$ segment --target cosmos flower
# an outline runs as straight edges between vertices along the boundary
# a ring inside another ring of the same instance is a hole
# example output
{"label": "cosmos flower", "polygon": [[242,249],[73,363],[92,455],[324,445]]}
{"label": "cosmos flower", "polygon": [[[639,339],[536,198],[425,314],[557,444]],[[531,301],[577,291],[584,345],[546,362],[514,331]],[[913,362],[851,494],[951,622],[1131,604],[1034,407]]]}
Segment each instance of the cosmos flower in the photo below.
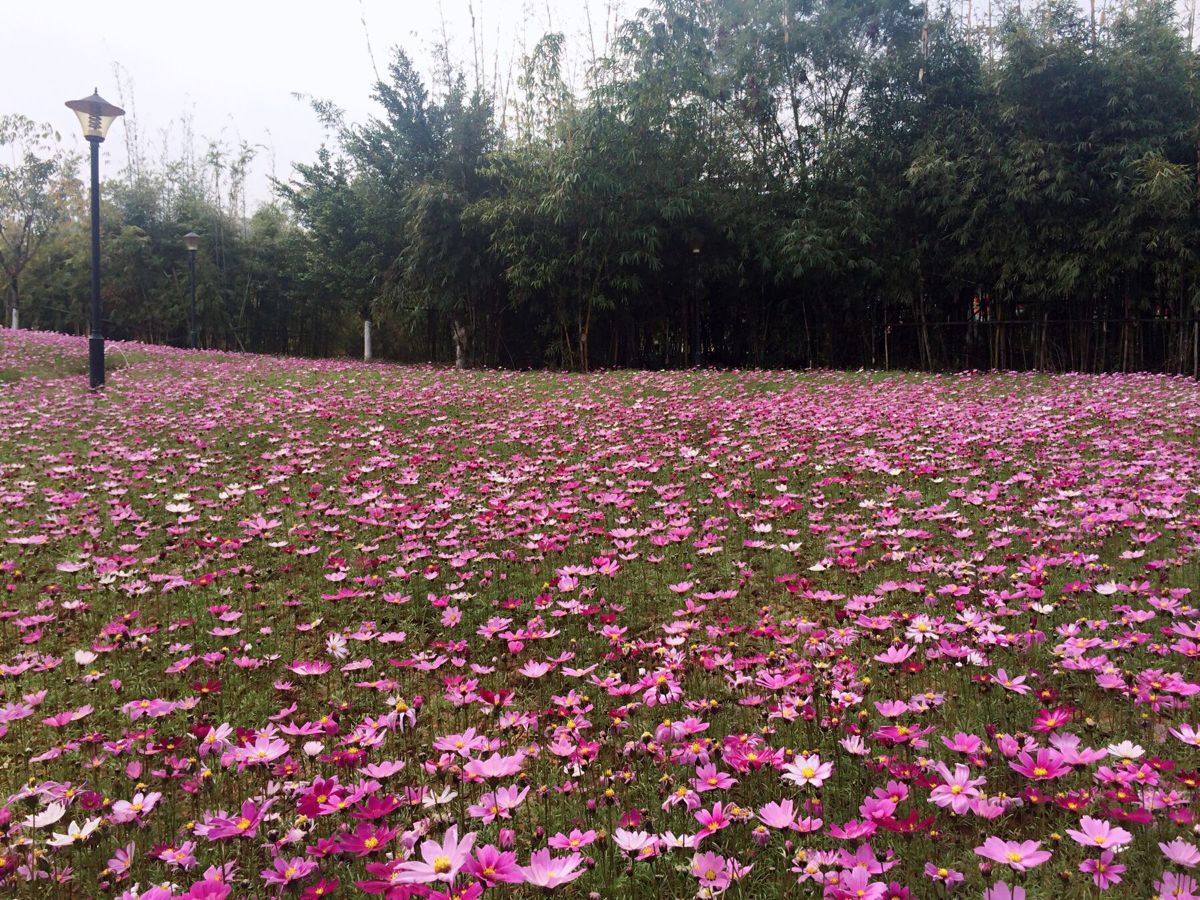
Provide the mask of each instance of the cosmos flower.
{"label": "cosmos flower", "polygon": [[1097,858],[1090,858],[1083,861],[1079,866],[1079,871],[1092,876],[1093,883],[1101,890],[1105,890],[1121,882],[1121,875],[1127,870],[1124,865],[1114,862],[1114,852],[1106,850]]}
{"label": "cosmos flower", "polygon": [[458,837],[457,825],[451,825],[445,833],[441,842],[430,840],[423,841],[420,848],[421,860],[404,862],[399,868],[400,880],[407,883],[453,882],[458,873],[470,859],[469,853],[477,835],[473,832],[468,834],[460,841]]}
{"label": "cosmos flower", "polygon": [[553,857],[548,850],[540,850],[532,853],[529,865],[521,868],[526,883],[537,887],[552,888],[571,882],[583,875],[585,870],[579,868],[583,857],[576,852],[565,857]]}
{"label": "cosmos flower", "polygon": [[1123,846],[1131,842],[1133,837],[1131,833],[1104,820],[1098,819],[1086,815],[1081,818],[1081,829],[1067,829],[1067,833],[1078,843],[1086,847],[1092,847],[1106,849]]}
{"label": "cosmos flower", "polygon": [[1160,842],[1158,845],[1163,854],[1172,862],[1190,869],[1200,865],[1200,848],[1180,838],[1176,838],[1167,843]]}
{"label": "cosmos flower", "polygon": [[1041,841],[1009,841],[994,836],[989,838],[980,846],[975,848],[975,853],[986,858],[1005,865],[1019,872],[1038,866],[1051,858],[1052,852],[1041,850]]}
{"label": "cosmos flower", "polygon": [[814,754],[810,756],[799,755],[790,763],[784,767],[783,778],[800,786],[811,785],[819,788],[833,774],[833,764],[829,762],[823,762],[818,755]]}

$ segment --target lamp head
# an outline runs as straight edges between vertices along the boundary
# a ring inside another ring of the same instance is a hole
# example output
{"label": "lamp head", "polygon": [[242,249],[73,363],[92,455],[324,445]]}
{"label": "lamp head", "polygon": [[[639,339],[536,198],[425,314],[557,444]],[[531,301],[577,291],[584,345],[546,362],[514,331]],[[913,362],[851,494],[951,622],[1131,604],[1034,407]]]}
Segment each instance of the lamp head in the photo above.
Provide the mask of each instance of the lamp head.
{"label": "lamp head", "polygon": [[65,105],[75,112],[81,124],[85,138],[90,140],[103,141],[110,127],[117,117],[124,115],[124,110],[103,99],[96,88],[91,96],[78,100],[68,101]]}

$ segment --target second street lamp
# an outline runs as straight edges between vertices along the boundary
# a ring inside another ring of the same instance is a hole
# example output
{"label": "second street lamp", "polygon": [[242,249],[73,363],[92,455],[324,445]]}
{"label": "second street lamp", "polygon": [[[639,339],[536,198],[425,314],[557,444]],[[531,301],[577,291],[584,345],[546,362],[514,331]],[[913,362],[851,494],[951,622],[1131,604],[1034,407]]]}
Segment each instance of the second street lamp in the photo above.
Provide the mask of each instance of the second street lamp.
{"label": "second street lamp", "polygon": [[193,231],[189,231],[183,238],[186,247],[189,252],[190,288],[189,345],[191,349],[198,349],[198,339],[196,315],[196,274],[195,270],[196,256],[200,241],[200,236]]}
{"label": "second street lamp", "polygon": [[85,139],[90,143],[91,183],[91,250],[92,260],[91,283],[91,333],[89,341],[89,380],[91,389],[96,390],[104,385],[105,377],[104,343],[100,289],[100,253],[99,230],[100,208],[99,173],[99,145],[104,139],[111,125],[125,111],[100,97],[97,88],[92,95],[83,99],[66,102],[66,106],[75,112],[82,126]]}

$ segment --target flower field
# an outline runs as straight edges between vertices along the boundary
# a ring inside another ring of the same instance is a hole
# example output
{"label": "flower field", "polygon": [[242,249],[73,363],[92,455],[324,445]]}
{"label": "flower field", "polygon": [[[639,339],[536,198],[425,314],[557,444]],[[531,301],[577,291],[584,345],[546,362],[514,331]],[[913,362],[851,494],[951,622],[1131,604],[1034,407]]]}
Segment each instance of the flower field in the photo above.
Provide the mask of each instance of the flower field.
{"label": "flower field", "polygon": [[1200,871],[1200,386],[1167,377],[733,372],[562,374],[452,371],[188,352],[141,345],[110,345],[108,389],[87,392],[82,339],[0,331],[0,894],[7,897],[488,897],[972,898],[1197,897]]}

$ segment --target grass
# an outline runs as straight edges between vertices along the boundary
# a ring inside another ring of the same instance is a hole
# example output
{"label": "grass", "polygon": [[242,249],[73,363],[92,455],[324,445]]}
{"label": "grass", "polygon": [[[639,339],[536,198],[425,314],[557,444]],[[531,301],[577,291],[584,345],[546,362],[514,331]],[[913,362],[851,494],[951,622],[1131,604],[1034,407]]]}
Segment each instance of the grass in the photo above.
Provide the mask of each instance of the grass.
{"label": "grass", "polygon": [[[123,347],[103,396],[80,384],[79,341],[6,331],[0,371],[20,373],[0,403],[0,491],[4,504],[1,709],[17,709],[0,744],[6,859],[5,895],[112,893],[169,881],[182,896],[209,866],[236,863],[235,896],[278,896],[260,875],[277,858],[315,861],[317,869],[282,892],[295,895],[328,877],[350,895],[427,836],[440,841],[450,823],[482,845],[510,841],[521,866],[556,833],[596,829],[578,878],[556,890],[566,896],[693,896],[699,888],[689,848],[632,860],[614,834],[697,834],[696,809],[667,802],[706,759],[738,784],[696,795],[702,811],[723,802],[729,822],[700,843],[731,867],[753,866],[724,890],[731,897],[837,896],[828,882],[854,874],[840,850],[878,859],[869,878],[925,898],[947,893],[923,872],[926,861],[964,873],[967,897],[1002,879],[1036,896],[1088,897],[1100,892],[1078,864],[1098,854],[1067,837],[1085,811],[1131,831],[1119,896],[1147,896],[1170,864],[1156,845],[1189,833],[1200,753],[1169,730],[1197,720],[1185,692],[1198,674],[1186,633],[1196,625],[1199,478],[1195,385],[1168,378],[844,373],[468,373]],[[1042,747],[1063,731],[1090,747],[1138,744],[1041,782],[1015,771],[1004,737]],[[998,818],[954,814],[930,802],[940,762],[983,776]],[[366,795],[402,802],[377,822],[401,830],[366,857],[320,849],[354,831]],[[974,852],[991,835],[1040,841],[1054,858],[1022,875]],[[196,831],[221,811],[272,800],[254,839],[210,840]],[[773,829],[756,841],[754,812],[786,798],[821,824],[810,833]],[[525,751],[519,773],[488,785],[463,776],[467,759]],[[469,811],[492,787],[530,788],[511,818],[486,822]],[[347,807],[314,817],[300,811],[317,777],[349,784]],[[812,751],[835,766],[825,784],[798,786],[781,777],[792,759]],[[282,756],[240,767],[234,751],[258,734],[284,742]],[[863,816],[863,802],[895,784],[908,793],[892,815]],[[121,822],[116,803],[153,790],[163,799],[136,822]],[[464,755],[434,745],[470,728],[490,743]],[[199,755],[204,734],[225,722],[235,728],[221,753]],[[51,834],[97,818],[88,839],[54,848]],[[175,868],[160,851],[194,840],[195,867]],[[41,829],[20,822],[58,802],[64,818]],[[164,700],[164,715],[132,718],[126,703]],[[832,827],[868,818],[875,834],[839,838]],[[1040,711],[1068,708],[1068,724],[1037,731]],[[536,886],[489,886],[483,896],[535,897]],[[771,766],[745,764],[739,746],[781,755]],[[993,681],[1002,667],[1032,688],[1022,695]],[[402,771],[374,779],[362,765],[401,760]],[[880,734],[890,722],[924,734],[896,742]],[[972,754],[945,746],[959,732],[981,740]],[[128,872],[109,862],[127,842],[137,844]],[[328,661],[322,675],[294,673],[296,660]],[[890,646],[914,651],[904,664],[877,660]],[[509,706],[492,710],[486,693],[507,690]],[[91,707],[76,720],[43,725],[45,718]],[[657,703],[657,676],[680,693]],[[705,727],[691,736],[670,731],[681,720]],[[1136,779],[1159,781],[1166,806]],[[1109,669],[1124,687],[1096,682]],[[414,719],[388,717],[400,702]]]}

